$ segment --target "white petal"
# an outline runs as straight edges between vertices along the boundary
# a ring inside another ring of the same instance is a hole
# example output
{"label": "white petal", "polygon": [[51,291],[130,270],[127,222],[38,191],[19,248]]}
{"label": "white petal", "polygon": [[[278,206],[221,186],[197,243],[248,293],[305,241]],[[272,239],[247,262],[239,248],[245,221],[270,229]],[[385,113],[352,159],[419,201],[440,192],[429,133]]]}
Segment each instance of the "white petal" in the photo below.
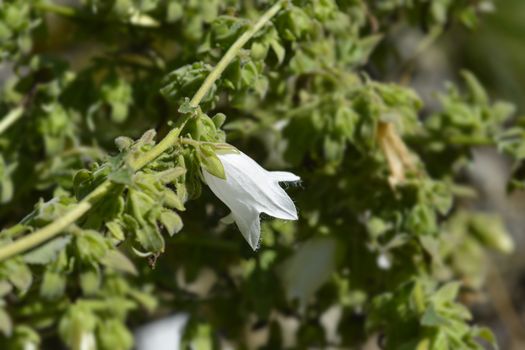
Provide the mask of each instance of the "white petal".
{"label": "white petal", "polygon": [[[230,186],[230,192],[235,193],[237,197],[233,200],[247,203],[247,205],[254,206],[259,212],[263,212],[271,216],[282,219],[297,220],[297,214],[295,206],[293,202],[283,189],[278,185],[270,173],[257,164],[254,160],[242,153],[232,154],[218,155],[224,167],[227,179],[226,180]],[[227,201],[223,200],[227,205]]]}
{"label": "white petal", "polygon": [[278,182],[296,182],[300,181],[300,177],[290,172],[274,171],[270,172],[270,174],[273,179]]}
{"label": "white petal", "polygon": [[231,213],[220,219],[220,222],[224,224],[231,224],[235,222],[235,220],[232,214],[233,213]]}
{"label": "white petal", "polygon": [[80,342],[79,346],[80,350],[95,350],[96,348],[96,342],[94,334],[91,332],[83,332],[81,335]]}
{"label": "white petal", "polygon": [[249,244],[253,250],[257,250],[259,246],[260,236],[260,222],[259,213],[245,206],[239,206],[236,211],[232,211],[232,214],[237,225],[242,234]]}
{"label": "white petal", "polygon": [[269,172],[264,169],[248,156],[241,152],[217,155],[223,164],[226,180],[218,178],[203,170],[203,174],[206,182],[214,194],[229,207],[236,222],[241,232],[252,247],[256,249],[260,236],[260,229],[259,214],[264,213],[280,219],[297,220],[297,212],[293,202],[283,189],[279,186],[278,182],[298,181],[299,177],[291,173],[285,172]]}

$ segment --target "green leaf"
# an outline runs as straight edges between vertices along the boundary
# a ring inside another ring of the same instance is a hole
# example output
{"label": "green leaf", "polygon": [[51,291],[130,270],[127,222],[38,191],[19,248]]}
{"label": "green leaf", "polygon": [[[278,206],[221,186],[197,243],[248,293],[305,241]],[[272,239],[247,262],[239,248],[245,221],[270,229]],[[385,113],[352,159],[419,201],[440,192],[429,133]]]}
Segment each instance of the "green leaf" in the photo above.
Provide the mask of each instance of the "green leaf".
{"label": "green leaf", "polygon": [[195,348],[195,350],[209,350],[213,349],[213,345],[212,332],[211,326],[204,324],[200,324],[197,329],[195,337],[194,336],[192,344]]}
{"label": "green leaf", "polygon": [[160,216],[160,220],[161,224],[165,227],[168,232],[170,236],[172,236],[176,233],[177,233],[183,228],[183,224],[182,220],[178,214],[173,211],[167,210],[162,212]]}
{"label": "green leaf", "polygon": [[0,332],[6,337],[10,337],[12,334],[13,329],[13,325],[10,317],[6,310],[2,308],[0,308]]}
{"label": "green leaf", "polygon": [[113,249],[108,251],[108,252],[101,261],[101,263],[108,267],[112,268],[116,270],[129,273],[133,275],[137,275],[138,271],[132,261],[124,254],[117,249]]}
{"label": "green leaf", "polygon": [[94,295],[98,292],[101,284],[101,279],[100,272],[96,269],[85,269],[80,275],[80,284],[83,294],[87,296]]}
{"label": "green leaf", "polygon": [[8,281],[4,280],[0,280],[0,298],[4,298],[3,297],[11,292],[13,287],[12,286]]}
{"label": "green leaf", "polygon": [[226,180],[226,175],[222,163],[216,154],[214,148],[208,145],[200,145],[198,149],[198,154],[201,165],[206,171],[215,176],[222,179]]}
{"label": "green leaf", "polygon": [[111,172],[108,176],[109,180],[115,183],[126,185],[131,185],[133,182],[132,178],[133,180],[134,171],[129,167],[127,165],[116,170]]}
{"label": "green leaf", "polygon": [[115,221],[110,221],[112,222],[108,222],[105,224],[108,230],[117,241],[122,241],[125,239],[125,235],[122,227],[119,222]]}
{"label": "green leaf", "polygon": [[21,262],[16,262],[11,260],[6,262],[7,278],[20,292],[24,293],[28,290],[32,283],[33,279],[31,271],[28,266]]}
{"label": "green leaf", "polygon": [[158,305],[158,301],[157,300],[152,294],[136,290],[132,290],[131,289],[130,294],[137,302],[141,304],[141,306],[145,308],[148,312],[152,312],[156,309]]}
{"label": "green leaf", "polygon": [[157,227],[150,225],[146,225],[139,228],[135,231],[135,234],[139,243],[141,244],[143,248],[149,252],[160,253],[164,251],[165,246],[165,242]]}
{"label": "green leaf", "polygon": [[196,114],[199,108],[191,104],[189,99],[187,97],[182,104],[181,102],[181,104],[178,109],[178,112],[182,114]]}
{"label": "green leaf", "polygon": [[447,302],[454,301],[458,294],[461,286],[461,282],[450,282],[441,287],[437,292],[433,294],[432,299],[438,304],[446,303]]}
{"label": "green leaf", "polygon": [[121,350],[131,349],[133,343],[133,339],[132,335],[126,326],[122,322],[121,320],[114,319],[104,320],[105,321],[100,322],[97,328],[97,337],[100,342],[100,346],[104,349],[123,349]]}
{"label": "green leaf", "polygon": [[66,284],[66,276],[62,273],[55,271],[51,270],[47,270],[44,274],[42,282],[40,286],[40,294],[44,299],[51,300],[55,300],[63,296],[65,290]]}
{"label": "green leaf", "polygon": [[222,126],[226,120],[226,115],[222,113],[216,113],[212,118],[212,120],[217,129],[218,128],[222,127]]}
{"label": "green leaf", "polygon": [[498,350],[499,348],[498,346],[496,337],[493,332],[489,328],[485,327],[474,327],[473,332],[474,336],[478,337],[488,342],[494,349]]}
{"label": "green leaf", "polygon": [[489,103],[489,99],[485,90],[481,84],[473,74],[469,71],[463,70],[461,72],[462,76],[466,83],[470,94],[474,103],[478,104],[485,105]]}
{"label": "green leaf", "polygon": [[30,264],[40,264],[44,265],[49,263],[55,260],[59,252],[64,249],[69,244],[71,240],[71,236],[65,236],[63,237],[58,237],[46,243],[40,247],[24,255],[23,257],[25,261]]}
{"label": "green leaf", "polygon": [[272,40],[270,43],[270,45],[277,58],[278,64],[282,64],[284,60],[286,53],[286,52],[284,48],[278,40]]}
{"label": "green leaf", "polygon": [[85,230],[78,235],[76,239],[76,246],[79,253],[81,259],[88,263],[98,262],[106,255],[108,248],[108,243],[102,235],[96,231],[90,230]]}
{"label": "green leaf", "polygon": [[423,326],[434,327],[444,326],[448,324],[447,320],[438,314],[435,309],[432,303],[427,308],[420,321]]}
{"label": "green leaf", "polygon": [[89,340],[85,337],[92,337],[97,322],[97,318],[90,308],[85,303],[77,302],[77,303],[70,305],[59,322],[59,332],[62,339],[66,345],[73,349],[80,349],[80,345],[84,340],[84,344]]}
{"label": "green leaf", "polygon": [[163,204],[167,207],[176,209],[180,211],[184,211],[185,207],[182,201],[178,195],[173,191],[170,189],[166,189],[163,193]]}
{"label": "green leaf", "polygon": [[132,94],[132,87],[126,80],[122,79],[115,75],[112,75],[101,87],[102,98],[111,106],[111,118],[116,123],[123,123],[128,117],[129,108],[133,101]]}
{"label": "green leaf", "polygon": [[471,216],[470,227],[471,231],[482,243],[503,253],[509,254],[514,251],[514,242],[511,235],[508,231],[501,217],[497,215],[493,215],[480,213],[476,213]]}

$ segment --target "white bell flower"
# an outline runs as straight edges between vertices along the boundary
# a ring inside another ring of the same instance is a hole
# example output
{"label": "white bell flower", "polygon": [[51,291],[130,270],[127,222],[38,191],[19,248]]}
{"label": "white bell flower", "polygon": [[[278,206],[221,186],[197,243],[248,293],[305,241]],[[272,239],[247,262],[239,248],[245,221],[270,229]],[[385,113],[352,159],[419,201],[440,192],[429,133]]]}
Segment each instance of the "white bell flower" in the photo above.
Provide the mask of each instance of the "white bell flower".
{"label": "white bell flower", "polygon": [[267,171],[248,156],[241,152],[217,154],[223,166],[226,180],[216,177],[203,169],[203,174],[206,182],[212,191],[231,211],[230,215],[247,241],[254,250],[258,248],[260,237],[260,213],[264,213],[276,218],[288,220],[298,220],[297,211],[294,203],[284,190],[280,187],[279,182],[296,182],[301,179],[293,173],[276,171]]}

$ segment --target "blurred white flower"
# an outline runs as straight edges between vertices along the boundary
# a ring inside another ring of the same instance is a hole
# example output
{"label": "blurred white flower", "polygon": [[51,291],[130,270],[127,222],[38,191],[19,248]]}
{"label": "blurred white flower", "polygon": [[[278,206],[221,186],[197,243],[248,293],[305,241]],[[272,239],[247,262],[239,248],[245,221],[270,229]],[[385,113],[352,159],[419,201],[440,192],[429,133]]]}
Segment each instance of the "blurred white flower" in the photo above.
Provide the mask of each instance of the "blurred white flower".
{"label": "blurred white flower", "polygon": [[134,347],[138,350],[178,350],[182,348],[181,343],[185,327],[189,318],[188,314],[178,313],[176,314],[159,320],[153,321],[142,326],[136,331],[135,338],[136,346]]}
{"label": "blurred white flower", "polygon": [[384,270],[388,270],[390,269],[392,264],[390,259],[385,253],[381,253],[377,258],[377,264],[379,268]]}
{"label": "blurred white flower", "polygon": [[311,297],[330,279],[333,272],[336,268],[337,242],[335,239],[327,237],[314,237],[302,243],[292,255],[280,264],[277,271],[284,288],[286,298],[290,301],[297,299],[299,300],[300,311],[304,311]]}
{"label": "blurred white flower", "polygon": [[26,342],[25,342],[23,346],[23,350],[37,350],[37,345],[33,342],[28,341]]}
{"label": "blurred white flower", "polygon": [[94,335],[93,332],[83,332],[80,339],[80,344],[79,349],[82,350],[96,350],[96,340]]}
{"label": "blurred white flower", "polygon": [[224,168],[226,180],[216,177],[203,169],[203,175],[209,187],[216,196],[229,207],[233,221],[235,221],[242,234],[254,250],[258,248],[260,237],[260,213],[264,213],[276,218],[294,220],[298,219],[296,208],[292,200],[280,186],[278,182],[297,182],[301,178],[289,172],[268,171],[261,167],[252,159],[243,153],[237,153],[217,154]]}

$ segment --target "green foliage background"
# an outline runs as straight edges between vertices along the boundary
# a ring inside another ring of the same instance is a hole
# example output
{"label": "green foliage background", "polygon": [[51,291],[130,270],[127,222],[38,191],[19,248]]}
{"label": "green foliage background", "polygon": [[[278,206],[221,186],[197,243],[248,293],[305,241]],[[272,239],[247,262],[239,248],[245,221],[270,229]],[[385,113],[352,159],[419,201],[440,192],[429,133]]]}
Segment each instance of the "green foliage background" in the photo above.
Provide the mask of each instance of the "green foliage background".
{"label": "green foliage background", "polygon": [[[521,160],[525,157],[524,132],[511,104],[492,100],[472,72],[458,72],[463,82],[439,92],[439,108],[426,107],[416,92],[408,87],[411,60],[398,56],[394,31],[398,27],[417,29],[423,35],[420,48],[449,30],[460,30],[467,37],[484,18],[483,10],[490,7],[489,1],[315,0],[278,1],[279,11],[237,53],[220,78],[210,86],[198,107],[189,101],[226,52],[276,1],[186,0],[91,0],[62,5],[37,0],[0,2],[0,59],[13,70],[0,95],[0,218],[4,228],[0,236],[0,256],[21,239],[59,222],[88,201],[92,209],[39,245],[2,260],[0,267],[0,347],[25,350],[29,344],[46,349],[62,344],[75,350],[91,338],[99,349],[131,349],[133,328],[176,311],[190,314],[184,341],[200,349],[219,348],[222,340],[233,342],[236,348],[250,348],[249,333],[264,326],[270,333],[261,348],[360,347],[374,336],[385,349],[483,349],[483,344],[497,347],[490,330],[472,324],[467,296],[484,288],[489,251],[512,252],[512,242],[499,217],[466,209],[460,203],[474,192],[465,180],[463,169],[470,162],[472,149],[480,145],[493,147],[514,161],[515,176],[509,180],[509,191],[522,187]],[[221,172],[216,152],[228,141],[269,169],[291,170],[303,178],[300,186],[287,189],[300,211],[298,222],[285,222],[264,217],[261,249],[253,253],[235,226],[218,222],[228,212],[202,181],[201,167]],[[331,340],[319,317],[332,308],[338,309],[337,338]],[[293,318],[299,325],[292,344],[284,344],[282,321]],[[212,276],[209,291],[197,290],[192,283],[204,275]],[[164,151],[156,157],[148,156],[160,148]],[[172,140],[165,148],[159,140]]]}

